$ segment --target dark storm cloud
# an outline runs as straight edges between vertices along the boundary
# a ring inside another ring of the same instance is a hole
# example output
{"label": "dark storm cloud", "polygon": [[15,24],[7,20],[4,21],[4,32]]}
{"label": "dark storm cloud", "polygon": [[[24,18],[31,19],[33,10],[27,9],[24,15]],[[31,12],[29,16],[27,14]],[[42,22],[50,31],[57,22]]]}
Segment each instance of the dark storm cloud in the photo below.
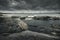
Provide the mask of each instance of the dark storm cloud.
{"label": "dark storm cloud", "polygon": [[28,9],[32,10],[30,9],[35,10],[51,10],[51,9],[55,10],[59,10],[60,8],[60,0],[0,0],[0,10],[17,10],[24,9]]}

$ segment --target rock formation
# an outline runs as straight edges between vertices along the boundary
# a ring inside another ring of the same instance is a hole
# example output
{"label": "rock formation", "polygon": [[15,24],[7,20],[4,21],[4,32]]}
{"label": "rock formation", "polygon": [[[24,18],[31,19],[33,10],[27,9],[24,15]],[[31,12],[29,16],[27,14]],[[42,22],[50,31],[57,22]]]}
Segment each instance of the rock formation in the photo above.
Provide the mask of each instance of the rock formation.
{"label": "rock formation", "polygon": [[23,30],[27,30],[28,28],[27,24],[21,20],[19,19],[21,18],[17,18],[7,17],[2,16],[1,18],[0,16],[0,33],[6,33],[10,32],[8,33],[12,32],[11,33],[23,31]]}

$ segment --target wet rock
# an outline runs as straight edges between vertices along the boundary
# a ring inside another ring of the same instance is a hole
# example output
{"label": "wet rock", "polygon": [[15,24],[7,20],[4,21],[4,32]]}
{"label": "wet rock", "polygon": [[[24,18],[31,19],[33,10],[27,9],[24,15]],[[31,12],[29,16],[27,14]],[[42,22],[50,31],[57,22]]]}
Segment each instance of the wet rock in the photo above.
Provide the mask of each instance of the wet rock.
{"label": "wet rock", "polygon": [[46,34],[40,33],[29,31],[22,31],[24,32],[12,34],[7,37],[11,39],[9,40],[54,40],[59,38],[57,37]]}
{"label": "wet rock", "polygon": [[35,20],[49,20],[50,17],[48,16],[43,16],[41,17],[40,16],[32,18]]}
{"label": "wet rock", "polygon": [[0,33],[11,33],[20,32],[24,30],[27,30],[28,28],[27,24],[21,20],[19,19],[21,18],[15,18],[7,17],[4,17],[0,18],[1,19],[0,22],[1,20],[0,27]]}
{"label": "wet rock", "polygon": [[60,20],[60,18],[58,17],[54,17],[51,19],[56,20]]}
{"label": "wet rock", "polygon": [[0,40],[8,40],[10,39],[4,36],[1,36],[0,34]]}

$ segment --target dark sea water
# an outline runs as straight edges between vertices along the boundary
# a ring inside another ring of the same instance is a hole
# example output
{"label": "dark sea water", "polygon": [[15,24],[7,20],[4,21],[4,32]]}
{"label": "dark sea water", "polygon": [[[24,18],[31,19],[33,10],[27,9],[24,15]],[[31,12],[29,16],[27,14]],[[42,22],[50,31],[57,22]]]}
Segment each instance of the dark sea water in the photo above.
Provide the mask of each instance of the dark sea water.
{"label": "dark sea water", "polygon": [[60,25],[60,20],[45,20],[47,21],[43,20],[25,20],[25,22],[31,25],[43,26],[50,26],[51,24]]}
{"label": "dark sea water", "polygon": [[[28,25],[29,26],[29,30],[31,30],[31,31],[42,32],[42,33],[48,33],[48,34],[52,34],[52,32],[59,31],[60,30],[60,20],[24,20],[24,22],[26,22]],[[56,30],[56,29],[59,29],[59,30]],[[55,30],[54,30],[55,29]]]}

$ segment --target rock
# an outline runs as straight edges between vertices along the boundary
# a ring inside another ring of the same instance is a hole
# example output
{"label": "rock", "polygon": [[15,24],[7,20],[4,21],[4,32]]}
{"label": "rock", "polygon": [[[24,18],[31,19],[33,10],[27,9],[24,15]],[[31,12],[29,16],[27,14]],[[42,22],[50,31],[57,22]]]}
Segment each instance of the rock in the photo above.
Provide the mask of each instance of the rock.
{"label": "rock", "polygon": [[0,40],[8,40],[10,39],[4,36],[1,36],[0,34]]}
{"label": "rock", "polygon": [[[2,16],[4,17],[0,17],[0,19],[3,19],[1,20],[0,21],[1,21],[0,26],[0,33],[11,33],[20,32],[24,30],[27,30],[28,28],[27,24],[21,20],[19,19],[21,18],[16,18],[6,17]],[[2,20],[3,20],[3,21],[2,22]]]}
{"label": "rock", "polygon": [[20,33],[15,33],[8,36],[9,39],[10,37],[10,40],[54,40],[59,38],[57,37],[46,34],[40,33],[29,31],[24,31]]}
{"label": "rock", "polygon": [[35,20],[49,20],[50,17],[48,16],[40,16],[42,17],[38,16],[33,18]]}

